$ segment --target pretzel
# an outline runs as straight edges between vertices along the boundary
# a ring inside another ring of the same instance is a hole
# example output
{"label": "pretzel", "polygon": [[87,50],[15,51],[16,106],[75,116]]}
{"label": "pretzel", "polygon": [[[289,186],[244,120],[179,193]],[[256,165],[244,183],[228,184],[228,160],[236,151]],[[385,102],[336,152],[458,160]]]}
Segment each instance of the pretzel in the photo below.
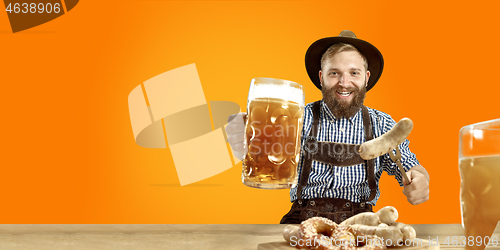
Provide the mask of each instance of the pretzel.
{"label": "pretzel", "polygon": [[338,225],[334,222],[326,218],[318,217],[313,217],[302,222],[299,227],[292,225],[286,226],[283,233],[285,240],[291,244],[295,243],[297,248],[315,249],[322,250],[385,250],[387,249],[383,242],[383,239],[374,235],[365,235],[360,232],[349,225]]}

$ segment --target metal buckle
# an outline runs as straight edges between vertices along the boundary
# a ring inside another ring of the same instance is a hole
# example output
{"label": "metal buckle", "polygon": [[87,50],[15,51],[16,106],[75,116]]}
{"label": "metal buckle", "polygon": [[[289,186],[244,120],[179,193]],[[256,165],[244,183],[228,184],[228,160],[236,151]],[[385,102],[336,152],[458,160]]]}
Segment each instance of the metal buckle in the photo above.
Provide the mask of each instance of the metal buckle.
{"label": "metal buckle", "polygon": [[310,203],[311,206],[315,206],[315,201],[313,200],[311,200]]}

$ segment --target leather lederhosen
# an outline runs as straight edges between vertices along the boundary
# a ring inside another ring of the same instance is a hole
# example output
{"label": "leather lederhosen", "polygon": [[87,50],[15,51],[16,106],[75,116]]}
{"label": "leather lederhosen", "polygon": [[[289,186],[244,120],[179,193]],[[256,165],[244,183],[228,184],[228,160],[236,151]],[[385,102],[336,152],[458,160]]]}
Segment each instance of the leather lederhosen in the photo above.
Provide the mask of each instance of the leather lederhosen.
{"label": "leather lederhosen", "polygon": [[[374,199],[376,195],[376,185],[374,173],[374,160],[365,161],[360,157],[358,152],[360,145],[329,142],[318,142],[316,138],[319,127],[321,101],[318,101],[313,104],[313,123],[309,134],[304,141],[303,150],[304,161],[302,167],[302,171],[297,189],[297,200],[294,201],[290,210],[280,221],[281,224],[298,224],[307,219],[316,216],[325,217],[339,223],[348,218],[358,213],[372,211],[372,206],[366,202]],[[334,198],[316,198],[305,200],[301,197],[302,190],[307,184],[312,165],[313,160],[340,167],[346,167],[365,163],[366,176],[370,190],[369,198],[361,197],[361,203],[355,203],[346,199]],[[363,106],[362,113],[365,136],[366,141],[373,139],[373,130],[367,107]]]}

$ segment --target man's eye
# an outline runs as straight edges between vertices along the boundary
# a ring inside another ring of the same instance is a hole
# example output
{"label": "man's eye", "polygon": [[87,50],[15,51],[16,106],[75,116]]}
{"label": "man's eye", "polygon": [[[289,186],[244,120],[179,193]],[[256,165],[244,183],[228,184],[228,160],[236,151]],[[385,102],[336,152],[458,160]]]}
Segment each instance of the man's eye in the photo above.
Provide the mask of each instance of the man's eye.
{"label": "man's eye", "polygon": [[335,72],[330,72],[330,75],[335,76],[333,75],[337,75],[337,73]]}
{"label": "man's eye", "polygon": [[356,72],[352,72],[353,75],[358,75],[360,73]]}

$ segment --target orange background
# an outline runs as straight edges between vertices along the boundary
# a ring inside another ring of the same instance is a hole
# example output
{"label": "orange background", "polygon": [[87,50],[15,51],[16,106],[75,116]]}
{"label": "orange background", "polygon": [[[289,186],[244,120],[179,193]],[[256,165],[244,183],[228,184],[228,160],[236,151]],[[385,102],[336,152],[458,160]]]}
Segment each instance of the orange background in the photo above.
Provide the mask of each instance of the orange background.
{"label": "orange background", "polygon": [[429,202],[416,206],[410,206],[394,178],[384,175],[381,181],[382,196],[374,210],[390,204],[399,209],[401,221],[407,223],[460,223],[458,156],[458,134],[461,127],[468,124],[498,118],[498,93],[500,89],[496,73],[500,54],[497,32],[499,1],[452,2],[428,1],[245,1],[107,1],[85,0],[59,19],[12,35],[6,13],[0,10],[0,81],[3,89],[0,93],[2,143],[0,183],[0,223],[277,223],[290,206],[288,190],[269,191],[245,187],[240,180],[241,164],[212,178],[183,187],[179,185],[169,149],[147,149],[135,144],[129,119],[127,97],[132,89],[153,76],[184,65],[196,63],[207,101],[223,100],[237,102],[244,110],[250,81],[254,77],[273,77],[295,81],[305,86],[307,103],[320,99],[322,95],[309,80],[304,67],[304,54],[310,44],[320,38],[337,35],[343,29],[353,30],[359,38],[369,41],[381,50],[385,59],[384,73],[375,88],[367,94],[366,105],[390,114],[396,121],[407,116],[414,121],[414,130],[410,136],[411,148],[431,176]]}

